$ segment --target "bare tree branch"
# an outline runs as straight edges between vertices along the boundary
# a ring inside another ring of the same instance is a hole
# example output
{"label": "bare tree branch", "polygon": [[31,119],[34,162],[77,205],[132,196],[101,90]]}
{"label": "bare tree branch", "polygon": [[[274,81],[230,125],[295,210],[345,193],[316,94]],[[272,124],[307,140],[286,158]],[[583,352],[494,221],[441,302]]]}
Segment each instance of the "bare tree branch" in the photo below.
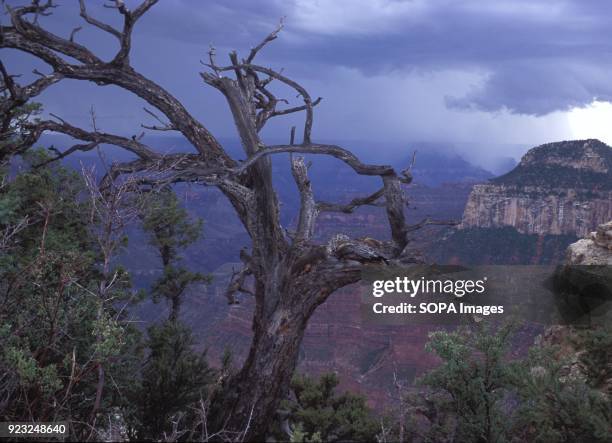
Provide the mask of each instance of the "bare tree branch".
{"label": "bare tree branch", "polygon": [[352,200],[347,204],[339,204],[323,202],[318,202],[317,204],[319,211],[324,212],[341,212],[350,214],[358,207],[366,205],[375,205],[375,202],[383,196],[385,191],[384,187],[369,196],[356,198]]}
{"label": "bare tree branch", "polygon": [[457,226],[460,222],[456,220],[435,220],[428,217],[415,224],[406,226],[406,231],[407,233],[416,231],[424,227],[429,225],[448,226]]}
{"label": "bare tree branch", "polygon": [[284,27],[284,18],[281,18],[278,25],[275,30],[266,36],[263,41],[253,48],[251,50],[246,60],[246,63],[251,63],[259,51],[266,45],[277,38],[279,33]]}
{"label": "bare tree branch", "polygon": [[[60,37],[41,28],[37,24],[24,21],[23,16],[37,11],[40,7],[34,6],[11,9],[11,19],[13,26],[0,26],[0,47],[9,47],[27,52],[50,64],[58,74],[68,78],[93,81],[101,85],[113,84],[123,88],[137,95],[162,112],[168,119],[192,144],[206,160],[231,166],[234,162],[225,152],[219,143],[206,128],[190,115],[178,100],[158,85],[135,71],[126,64],[132,27],[137,19],[157,1],[144,1],[133,13],[126,10],[124,17],[125,25],[122,48],[115,58],[115,63],[105,64],[89,50],[83,46]],[[63,59],[59,54],[75,59],[82,64],[73,64]]]}
{"label": "bare tree branch", "polygon": [[[244,63],[226,67],[217,67],[217,71],[233,71],[238,73],[236,74],[242,76],[240,69],[244,69],[246,71],[252,71],[266,74],[271,78],[276,79],[297,91],[304,101],[304,106],[306,113],[306,118],[304,126],[303,140],[303,144],[310,144],[313,121],[313,102],[309,94],[305,88],[298,83],[281,74],[269,68],[248,63]],[[202,77],[207,83],[215,85],[215,82],[209,82],[210,78],[206,73],[201,73]]]}
{"label": "bare tree branch", "polygon": [[[286,109],[273,111],[271,116],[273,117],[275,116],[279,116],[302,111],[307,110],[307,106],[305,105],[301,105],[303,106],[298,106]],[[312,102],[312,107],[314,107],[319,104],[322,100],[322,99],[323,98],[319,97],[317,99]]]}
{"label": "bare tree branch", "polygon": [[310,143],[312,144],[292,145],[276,145],[268,146],[258,151],[246,160],[240,163],[238,167],[232,169],[233,173],[240,174],[249,168],[261,158],[270,155],[285,153],[295,153],[325,155],[332,156],[342,161],[348,165],[357,173],[361,175],[380,176],[394,173],[394,169],[390,166],[367,165],[359,160],[354,154],[347,150],[336,145],[322,144]]}
{"label": "bare tree branch", "polygon": [[37,140],[43,132],[47,131],[61,133],[65,134],[77,139],[97,144],[108,144],[121,147],[136,155],[140,158],[146,160],[155,160],[160,158],[161,156],[145,145],[137,140],[136,137],[131,138],[127,138],[107,133],[94,131],[90,132],[74,126],[60,119],[60,123],[47,120],[30,124],[28,127],[32,134],[32,139]]}
{"label": "bare tree branch", "polygon": [[144,111],[150,115],[159,122],[160,122],[162,126],[150,125],[146,125],[142,124],[141,127],[152,130],[163,131],[176,131],[177,129],[176,127],[169,123],[163,121],[154,113],[146,108],[144,108]]}
{"label": "bare tree branch", "polygon": [[158,0],[145,0],[132,12],[126,7],[123,0],[114,0],[117,8],[124,18],[124,24],[120,40],[120,49],[119,51],[111,63],[117,64],[128,65],[129,63],[129,53],[131,49],[131,37],[134,26],[141,16],[154,5],[156,4]]}
{"label": "bare tree branch", "polygon": [[88,23],[114,36],[121,42],[122,36],[121,32],[116,29],[110,25],[102,22],[88,15],[85,4],[85,0],[79,0],[80,12],[80,16]]}
{"label": "bare tree branch", "polygon": [[[30,22],[24,19],[25,15],[40,13],[47,10],[49,3],[40,6],[39,2],[33,1],[31,6],[18,8],[14,9],[7,6],[13,28],[22,37],[31,41],[35,46],[37,42],[43,43],[45,47],[52,51],[56,51],[62,54],[68,55],[85,64],[93,64],[102,63],[100,59],[93,54],[89,49],[75,42],[65,39],[47,31],[42,28],[35,22]],[[10,28],[3,28],[3,39],[10,37]]]}
{"label": "bare tree branch", "polygon": [[61,152],[52,146],[48,149],[56,153],[56,156],[34,166],[36,168],[43,167],[51,163],[62,159],[78,151],[85,152],[89,151],[95,148],[99,145],[97,142],[93,142],[85,144],[76,144],[71,147],[63,152]]}
{"label": "bare tree branch", "polygon": [[17,84],[14,79],[15,76],[9,74],[4,64],[0,60],[0,73],[2,82],[0,85],[0,106],[0,163],[4,162],[9,156],[22,152],[24,148],[29,147],[29,134],[24,134],[25,126],[29,119],[31,111],[24,110],[23,107],[27,104],[29,100],[37,96],[48,87],[57,82],[62,78],[61,74],[55,72],[49,75],[41,74],[41,77],[32,83],[23,87]]}

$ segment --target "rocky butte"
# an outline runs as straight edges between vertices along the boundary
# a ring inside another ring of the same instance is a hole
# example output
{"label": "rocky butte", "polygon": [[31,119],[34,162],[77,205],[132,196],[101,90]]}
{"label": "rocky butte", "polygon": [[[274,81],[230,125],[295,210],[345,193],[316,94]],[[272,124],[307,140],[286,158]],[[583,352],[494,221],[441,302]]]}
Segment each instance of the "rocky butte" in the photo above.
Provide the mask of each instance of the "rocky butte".
{"label": "rocky butte", "polygon": [[599,225],[612,219],[612,148],[594,138],[588,140],[566,141],[546,144],[533,148],[524,155],[516,168],[504,175],[491,180],[488,184],[475,185],[468,200],[460,228],[493,228],[509,226],[524,234],[553,235],[573,234],[582,237],[587,235]]}

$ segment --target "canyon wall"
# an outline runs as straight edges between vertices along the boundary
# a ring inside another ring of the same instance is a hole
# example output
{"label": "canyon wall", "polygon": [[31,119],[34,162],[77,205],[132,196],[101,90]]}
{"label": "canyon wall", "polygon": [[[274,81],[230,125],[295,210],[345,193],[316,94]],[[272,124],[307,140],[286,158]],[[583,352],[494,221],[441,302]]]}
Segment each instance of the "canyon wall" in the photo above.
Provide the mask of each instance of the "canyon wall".
{"label": "canyon wall", "polygon": [[529,186],[518,186],[498,184],[483,184],[474,186],[463,215],[461,228],[471,227],[488,228],[510,226],[525,234],[550,234],[554,235],[573,234],[584,237],[598,225],[612,218],[612,191],[599,191],[571,188],[552,188]]}
{"label": "canyon wall", "polygon": [[595,229],[600,224],[612,219],[612,148],[596,140],[581,140],[546,144],[532,149],[524,155],[518,166],[507,174],[492,180],[489,184],[475,185],[468,200],[460,228],[491,228],[511,226],[523,234],[554,235],[572,234],[582,237]]}

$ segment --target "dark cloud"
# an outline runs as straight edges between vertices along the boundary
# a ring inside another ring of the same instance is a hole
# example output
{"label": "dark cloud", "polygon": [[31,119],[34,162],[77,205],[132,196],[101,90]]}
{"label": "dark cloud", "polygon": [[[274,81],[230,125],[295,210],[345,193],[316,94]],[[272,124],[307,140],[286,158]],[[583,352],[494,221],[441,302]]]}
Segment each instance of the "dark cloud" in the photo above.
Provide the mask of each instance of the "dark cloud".
{"label": "dark cloud", "polygon": [[486,110],[495,110],[506,109],[512,112],[539,116],[559,110],[565,111],[577,107],[581,107],[594,101],[612,101],[612,84],[607,77],[612,66],[608,67],[572,60],[559,60],[553,63],[549,60],[533,60],[528,61],[516,61],[512,63],[505,63],[489,75],[482,85],[475,88],[463,97],[448,96],[446,100],[448,106],[460,108],[474,108]]}
{"label": "dark cloud", "polygon": [[539,115],[589,104],[595,99],[607,100],[612,92],[612,82],[601,81],[612,69],[612,40],[607,33],[612,25],[612,3],[608,0],[498,0],[491,2],[476,0],[451,1],[447,0],[271,0],[254,2],[250,0],[215,0],[207,2],[180,0],[162,3],[140,29],[143,34],[157,39],[164,38],[205,47],[212,42],[223,48],[247,49],[273,26],[280,16],[286,16],[287,25],[286,34],[264,55],[269,62],[296,65],[301,72],[306,66],[317,72],[328,65],[355,68],[366,75],[380,74],[393,70],[415,71],[464,70],[483,73],[485,80],[463,97],[454,97],[447,102],[455,107],[476,108],[488,111],[506,109],[516,113]]}
{"label": "dark cloud", "polygon": [[[220,62],[230,49],[246,52],[277,24],[279,17],[287,17],[283,35],[261,54],[260,63],[279,68],[305,84],[316,95],[324,95],[315,129],[318,135],[329,138],[436,138],[469,140],[474,137],[528,144],[569,136],[564,117],[556,113],[598,101],[612,100],[612,40],[608,32],[612,24],[612,3],[608,0],[268,0],[162,0],[141,21],[134,36],[133,65],[175,94],[216,133],[231,135],[234,128],[221,96],[203,85],[197,73],[204,68],[199,62],[211,43],[217,46]],[[147,118],[138,99],[125,97],[124,91],[68,81],[44,93],[46,109],[75,118],[77,123],[86,123],[87,111],[94,101],[104,124],[127,132]],[[64,36],[80,22],[76,2],[67,2],[44,22]],[[111,57],[117,42],[87,26],[76,36],[79,41],[92,46],[105,57]],[[15,70],[30,70],[31,59],[8,51],[6,58]],[[92,11],[111,23],[120,24],[116,13],[90,1]],[[287,124],[273,125],[266,133],[273,137],[285,137]]]}

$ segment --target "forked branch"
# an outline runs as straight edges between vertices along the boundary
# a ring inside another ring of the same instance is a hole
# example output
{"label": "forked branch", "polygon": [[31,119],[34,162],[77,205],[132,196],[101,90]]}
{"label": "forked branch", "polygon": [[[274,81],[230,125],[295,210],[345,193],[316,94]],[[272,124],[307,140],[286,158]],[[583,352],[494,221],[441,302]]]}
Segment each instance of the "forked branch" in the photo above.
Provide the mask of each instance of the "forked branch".
{"label": "forked branch", "polygon": [[284,25],[284,18],[281,18],[277,27],[269,34],[256,46],[252,48],[246,60],[246,63],[251,63],[259,51],[266,45],[277,38],[279,33],[283,29]]}
{"label": "forked branch", "polygon": [[[114,84],[137,95],[162,112],[171,124],[176,127],[195,148],[208,163],[215,163],[232,166],[234,162],[226,153],[218,142],[206,128],[192,116],[176,98],[158,85],[140,74],[130,67],[128,57],[131,44],[131,34],[138,19],[158,1],[156,0],[145,0],[133,11],[129,10],[123,1],[114,1],[111,6],[124,16],[124,26],[121,32],[121,47],[111,63],[105,63],[89,49],[75,42],[57,35],[43,28],[35,21],[29,21],[24,18],[32,14],[49,13],[48,8],[56,6],[49,2],[43,5],[35,0],[28,6],[13,8],[8,7],[12,26],[0,26],[0,47],[12,48],[29,53],[51,65],[56,73],[65,78],[91,81],[101,85]],[[85,14],[90,21],[94,21],[85,9]],[[97,21],[97,27],[106,28]],[[79,63],[71,63],[74,59]]]}

